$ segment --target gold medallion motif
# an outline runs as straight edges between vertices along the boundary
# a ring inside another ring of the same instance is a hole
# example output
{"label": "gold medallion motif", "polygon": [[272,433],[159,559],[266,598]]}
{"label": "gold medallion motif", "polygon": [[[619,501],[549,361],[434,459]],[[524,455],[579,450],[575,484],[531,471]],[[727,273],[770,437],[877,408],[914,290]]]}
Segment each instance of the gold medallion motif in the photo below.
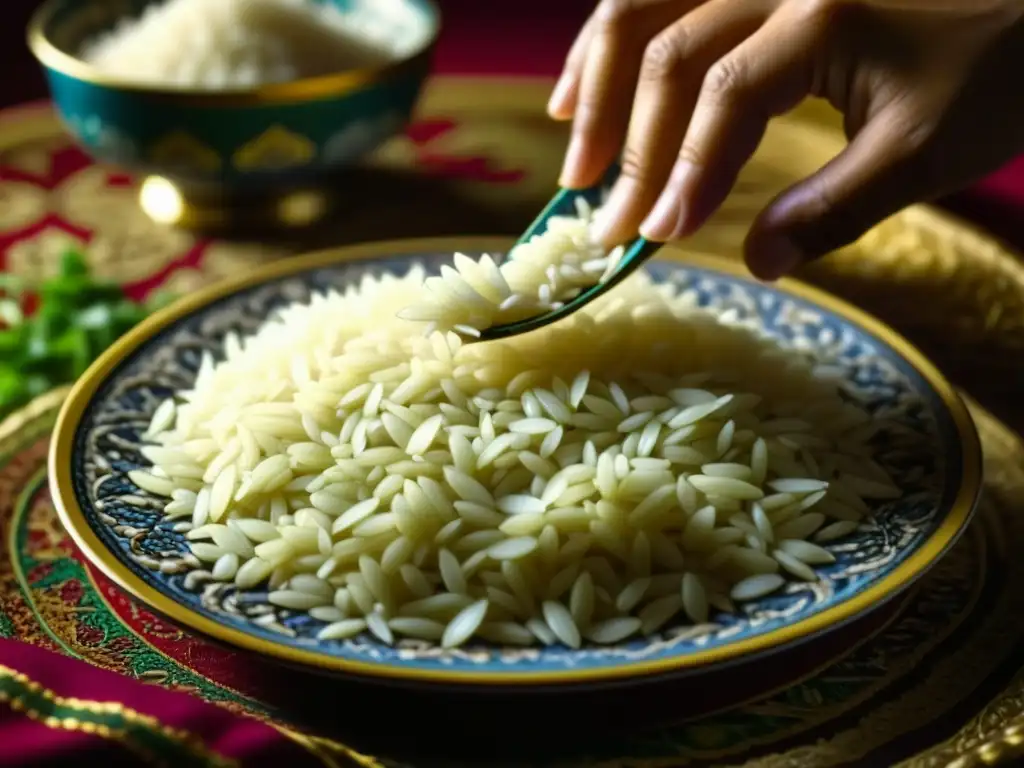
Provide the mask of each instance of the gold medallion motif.
{"label": "gold medallion motif", "polygon": [[34,185],[26,182],[0,180],[0,234],[13,233],[32,224],[46,214],[48,201],[46,192]]}
{"label": "gold medallion motif", "polygon": [[58,151],[67,147],[67,140],[60,136],[40,138],[19,143],[5,151],[0,151],[0,166],[37,178],[43,179],[48,177],[52,173],[54,154]]}
{"label": "gold medallion motif", "polygon": [[193,170],[205,173],[211,173],[220,169],[223,163],[221,158],[216,152],[194,137],[181,131],[176,131],[156,141],[149,151],[149,160],[156,165],[161,167]]}
{"label": "gold medallion motif", "polygon": [[145,279],[186,254],[197,240],[188,233],[156,223],[142,212],[138,204],[136,187],[130,183],[123,183],[107,169],[100,166],[91,166],[74,174],[61,184],[56,193],[55,207],[70,223],[93,232],[86,255],[95,274],[127,285]]}
{"label": "gold medallion motif", "polygon": [[47,227],[34,236],[22,239],[13,244],[7,251],[7,270],[25,280],[27,284],[34,285],[59,273],[60,261],[64,253],[70,249],[79,249],[85,244],[83,239],[62,229],[54,227]]}
{"label": "gold medallion motif", "polygon": [[282,170],[307,164],[312,161],[316,154],[316,145],[307,138],[279,126],[273,126],[262,134],[246,143],[235,152],[232,161],[235,167],[243,171],[259,171]]}

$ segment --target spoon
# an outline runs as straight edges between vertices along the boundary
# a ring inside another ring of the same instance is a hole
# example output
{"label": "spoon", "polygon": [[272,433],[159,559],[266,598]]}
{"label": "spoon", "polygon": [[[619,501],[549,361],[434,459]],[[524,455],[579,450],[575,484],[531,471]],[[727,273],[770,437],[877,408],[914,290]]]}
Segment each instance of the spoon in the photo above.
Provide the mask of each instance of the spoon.
{"label": "spoon", "polygon": [[[651,242],[640,236],[624,245],[624,252],[615,271],[600,282],[583,289],[575,296],[556,308],[542,314],[511,323],[495,325],[481,331],[477,341],[486,341],[506,338],[533,331],[568,317],[612,289],[640,267],[662,247],[662,243]],[[595,210],[602,202],[602,194],[620,174],[620,167],[616,162],[596,185],[583,189],[560,189],[515,244],[520,245],[545,232],[552,216],[576,216],[575,199],[581,196]]]}

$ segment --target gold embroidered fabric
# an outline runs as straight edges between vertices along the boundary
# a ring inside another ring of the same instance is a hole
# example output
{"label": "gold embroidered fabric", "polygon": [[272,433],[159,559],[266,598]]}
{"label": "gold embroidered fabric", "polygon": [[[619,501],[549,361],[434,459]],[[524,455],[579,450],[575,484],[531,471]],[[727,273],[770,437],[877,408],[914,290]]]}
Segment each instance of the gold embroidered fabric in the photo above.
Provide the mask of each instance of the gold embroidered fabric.
{"label": "gold embroidered fabric", "polygon": [[[724,765],[754,768],[813,768],[851,764],[884,765],[889,753],[913,768],[989,766],[1024,754],[1024,560],[1017,549],[1024,545],[1024,446],[1012,429],[1024,429],[1019,383],[1024,381],[1024,267],[1008,249],[943,214],[919,206],[890,219],[855,245],[808,269],[804,277],[876,313],[918,344],[981,404],[972,406],[986,452],[986,497],[972,528],[927,579],[862,645],[840,658],[827,658],[813,677],[706,720],[667,726],[572,768]],[[208,238],[155,224],[138,206],[138,182],[113,169],[94,166],[63,139],[53,113],[41,108],[0,123],[0,265],[33,280],[49,274],[67,243],[87,243],[94,268],[141,297],[158,286],[184,292],[295,252],[364,240],[450,234],[517,234],[551,194],[565,140],[565,129],[542,116],[548,84],[441,79],[430,85],[417,124],[378,153],[358,189],[333,191],[337,208],[329,226],[288,234],[264,243]],[[0,556],[0,636],[38,643],[43,636],[93,664],[180,690],[275,723],[265,692],[249,685],[240,671],[209,668],[203,641],[189,637],[129,602],[82,564],[58,528],[42,475],[48,430],[63,394],[54,392],[0,425],[0,525],[8,551]],[[784,186],[828,160],[843,145],[832,114],[814,104],[775,124],[724,208],[690,245],[696,250],[737,253],[751,215]],[[373,757],[344,745],[287,731],[326,765],[417,766],[415,756]],[[99,639],[67,607],[69,599],[98,611],[104,635]],[[56,586],[31,577],[40,562],[63,570],[67,578]]]}

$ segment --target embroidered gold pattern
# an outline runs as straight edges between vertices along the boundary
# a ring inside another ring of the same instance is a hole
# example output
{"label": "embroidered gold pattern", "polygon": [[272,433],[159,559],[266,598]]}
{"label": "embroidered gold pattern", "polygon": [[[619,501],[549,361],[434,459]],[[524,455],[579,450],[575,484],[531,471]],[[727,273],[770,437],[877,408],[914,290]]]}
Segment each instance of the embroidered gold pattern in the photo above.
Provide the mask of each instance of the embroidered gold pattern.
{"label": "embroidered gold pattern", "polygon": [[[912,209],[886,223],[854,247],[813,267],[809,277],[884,316],[942,361],[942,349],[955,350],[961,366],[987,372],[994,384],[1018,376],[1024,339],[1024,269],[996,244],[927,209]],[[464,158],[480,154],[497,155],[500,170],[523,164],[527,183],[502,186],[467,182],[474,190],[487,189],[487,201],[501,202],[501,209],[528,209],[542,189],[549,190],[564,139],[555,127],[548,134],[540,121],[544,89],[536,87],[536,104],[525,110],[506,88],[475,89],[471,99],[467,87],[447,85],[428,94],[424,106],[427,114],[455,117],[475,126],[427,143],[430,153]],[[806,132],[781,133],[774,128],[762,146],[770,150],[740,178],[742,194],[692,244],[695,249],[737,252],[747,225],[744,216],[777,191],[804,165],[818,167],[830,150]],[[1006,688],[953,737],[906,761],[906,768],[971,768],[1006,761],[1024,752],[1024,674],[1006,682]],[[138,216],[133,187],[101,189],[100,170],[86,169],[65,180],[49,199],[76,224],[109,232],[127,217]],[[905,700],[898,707],[881,707],[838,742],[802,745],[784,754],[753,759],[748,766],[815,767],[843,755],[842,745],[869,738],[870,725],[889,731],[913,701]],[[1013,495],[999,502],[1003,513],[1022,507],[1020,467],[1024,462],[1018,440],[989,418],[979,420],[989,453],[988,482]],[[136,234],[152,225],[140,221],[129,236],[136,244],[129,264],[111,259],[113,274],[127,265],[138,278],[155,276],[193,247],[194,240],[174,240],[171,232],[154,227],[150,236],[159,247],[141,246]],[[197,263],[195,273],[181,279],[184,286],[218,274],[246,268],[254,255],[213,252]],[[323,740],[306,738],[326,765],[380,768],[385,764]],[[82,715],[62,717],[31,710],[45,725],[105,735],[111,728]],[[46,407],[33,405],[0,426],[0,444],[8,437],[23,437],[35,414],[52,407],[61,397],[56,395]],[[409,139],[398,139],[381,153],[392,163],[406,168],[417,159],[417,149]],[[40,175],[49,168],[38,152],[39,139],[33,139],[22,166]],[[491,125],[498,97],[508,102],[506,130]],[[946,661],[957,665],[983,654],[982,650],[965,648],[952,652]],[[632,766],[675,765],[682,761],[633,761]],[[537,139],[527,145],[518,137],[524,125]],[[872,744],[883,744],[888,736],[870,733]],[[0,162],[14,166],[11,151],[5,151]],[[8,704],[25,712],[24,698]],[[0,686],[8,670],[0,668]]]}
{"label": "embroidered gold pattern", "polygon": [[36,221],[46,213],[47,205],[47,197],[46,192],[33,185],[23,182],[0,180],[0,233],[14,232],[28,226]]}
{"label": "embroidered gold pattern", "polygon": [[207,768],[239,768],[238,762],[215,753],[205,747],[199,739],[191,733],[162,724],[156,718],[137,712],[117,702],[100,702],[58,695],[22,673],[0,664],[0,701],[12,709],[47,727],[80,732],[115,741],[152,763],[161,764],[170,761],[176,767],[184,768],[183,759],[195,766]]}
{"label": "embroidered gold pattern", "polygon": [[371,757],[358,752],[349,747],[329,739],[307,735],[283,726],[275,725],[275,729],[314,756],[327,768],[346,768],[350,766],[357,768],[386,768],[383,764]]}

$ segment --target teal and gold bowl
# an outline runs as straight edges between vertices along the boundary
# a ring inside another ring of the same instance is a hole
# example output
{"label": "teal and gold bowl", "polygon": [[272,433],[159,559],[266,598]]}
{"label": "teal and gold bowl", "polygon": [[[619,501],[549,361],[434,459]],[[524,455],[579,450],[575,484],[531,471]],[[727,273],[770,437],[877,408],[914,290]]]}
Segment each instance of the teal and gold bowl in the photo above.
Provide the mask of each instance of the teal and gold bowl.
{"label": "teal and gold bowl", "polygon": [[[409,55],[373,65],[310,78],[233,90],[204,90],[133,83],[107,75],[78,56],[85,44],[127,18],[138,17],[153,0],[46,0],[29,24],[27,42],[44,69],[55,106],[64,123],[83,148],[97,159],[146,175],[155,175],[184,188],[210,189],[223,193],[273,189],[314,180],[353,163],[406,126],[429,70],[430,60],[440,25],[439,11],[429,0],[401,0],[400,5],[419,33]],[[375,0],[310,0],[334,5],[347,14],[374,4]]]}

